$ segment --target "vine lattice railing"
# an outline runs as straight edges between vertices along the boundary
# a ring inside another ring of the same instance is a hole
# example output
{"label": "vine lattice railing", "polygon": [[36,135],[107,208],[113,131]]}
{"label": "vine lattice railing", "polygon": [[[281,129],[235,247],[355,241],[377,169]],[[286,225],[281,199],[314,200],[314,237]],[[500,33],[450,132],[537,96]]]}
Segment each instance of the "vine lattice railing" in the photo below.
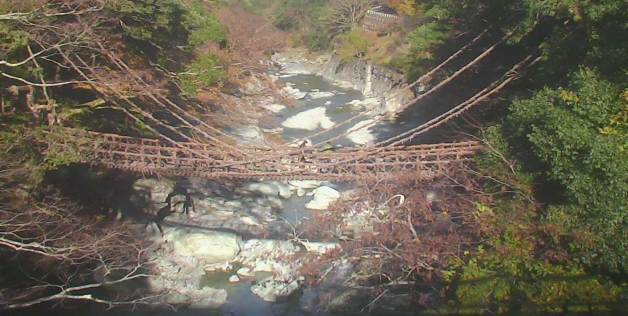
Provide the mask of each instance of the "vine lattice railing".
{"label": "vine lattice railing", "polygon": [[151,174],[212,178],[245,178],[283,180],[316,180],[353,181],[368,178],[384,179],[398,176],[409,171],[415,171],[417,175],[434,168],[466,160],[481,148],[481,144],[476,141],[407,146],[345,148],[334,151],[322,151],[311,148],[247,148],[247,156],[238,151],[221,148],[205,143],[179,142],[175,145],[153,139],[128,137],[119,135],[80,131],[67,130],[56,138],[54,133],[49,133],[46,141],[42,143],[42,151],[72,151],[77,153],[82,162],[105,167]]}

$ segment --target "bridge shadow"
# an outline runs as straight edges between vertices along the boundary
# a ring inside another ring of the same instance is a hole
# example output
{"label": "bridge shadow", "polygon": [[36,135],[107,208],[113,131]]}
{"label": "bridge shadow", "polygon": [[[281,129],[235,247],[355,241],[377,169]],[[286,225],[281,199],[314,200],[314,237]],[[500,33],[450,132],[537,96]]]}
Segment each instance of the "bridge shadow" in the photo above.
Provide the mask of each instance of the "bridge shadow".
{"label": "bridge shadow", "polygon": [[[443,92],[436,92],[413,104],[397,115],[396,121],[385,124],[380,124],[370,130],[373,135],[374,135],[378,142],[386,140],[401,134],[429,121],[454,107],[458,103],[458,98],[453,97]],[[440,143],[451,141],[453,128],[456,122],[448,122],[443,126],[426,132],[415,137],[409,142],[403,143],[407,145]]]}
{"label": "bridge shadow", "polygon": [[[198,225],[192,221],[187,223],[177,221],[169,220],[164,220],[162,223],[163,226],[171,227],[184,228],[196,229],[200,230],[211,231],[226,233],[233,233],[244,237],[243,233],[237,230],[229,228],[221,227],[210,227]],[[250,237],[254,237],[254,235],[250,234]]]}

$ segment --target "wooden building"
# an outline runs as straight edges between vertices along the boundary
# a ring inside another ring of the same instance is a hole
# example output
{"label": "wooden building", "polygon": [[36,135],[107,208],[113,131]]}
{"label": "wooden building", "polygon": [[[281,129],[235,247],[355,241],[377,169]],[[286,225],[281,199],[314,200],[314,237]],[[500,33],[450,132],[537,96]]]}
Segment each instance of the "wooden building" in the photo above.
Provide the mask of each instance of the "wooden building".
{"label": "wooden building", "polygon": [[373,32],[378,33],[384,31],[391,25],[398,22],[400,18],[397,12],[393,9],[387,6],[380,5],[373,8],[367,11],[362,23],[363,29],[367,32]]}

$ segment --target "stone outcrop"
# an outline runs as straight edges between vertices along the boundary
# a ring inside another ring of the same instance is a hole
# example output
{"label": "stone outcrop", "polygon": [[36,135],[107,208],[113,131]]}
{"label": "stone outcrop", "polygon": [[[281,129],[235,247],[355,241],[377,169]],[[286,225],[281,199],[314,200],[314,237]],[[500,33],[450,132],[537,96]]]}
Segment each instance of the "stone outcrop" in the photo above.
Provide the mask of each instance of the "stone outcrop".
{"label": "stone outcrop", "polygon": [[336,81],[347,82],[355,89],[360,91],[368,96],[374,96],[380,100],[379,110],[380,114],[384,114],[394,111],[413,98],[412,92],[407,91],[395,97],[391,97],[407,86],[405,75],[381,65],[373,64],[367,61],[358,61],[350,63],[345,63],[334,55],[325,66],[321,74],[322,76]]}

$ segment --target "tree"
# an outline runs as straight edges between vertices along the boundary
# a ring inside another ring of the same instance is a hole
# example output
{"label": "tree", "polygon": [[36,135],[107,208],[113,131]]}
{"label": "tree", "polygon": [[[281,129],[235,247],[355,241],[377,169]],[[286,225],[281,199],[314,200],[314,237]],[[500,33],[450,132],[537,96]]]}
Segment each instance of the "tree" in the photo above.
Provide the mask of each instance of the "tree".
{"label": "tree", "polygon": [[323,23],[332,34],[338,34],[357,27],[367,13],[375,4],[375,0],[331,0],[327,9],[327,14],[323,17],[324,22]]}
{"label": "tree", "polygon": [[[555,198],[550,198],[551,203],[546,215],[547,221],[564,227],[574,234],[582,235],[583,241],[574,244],[574,249],[580,250],[582,262],[588,265],[601,265],[613,271],[626,271],[628,259],[628,231],[626,227],[628,215],[625,211],[625,202],[628,197],[628,190],[625,185],[628,180],[628,161],[626,157],[628,131],[627,127],[628,87],[603,80],[592,70],[585,68],[574,75],[572,83],[566,87],[544,90],[535,94],[531,99],[515,102],[511,108],[512,113],[498,131],[511,144],[510,153],[525,162],[530,170],[549,180],[560,184],[559,189],[554,189]],[[559,200],[561,194],[567,199],[564,203]]]}
{"label": "tree", "polygon": [[[34,163],[25,143],[37,141],[37,133],[23,131],[10,134],[5,130],[2,134],[0,168],[0,262],[0,310],[26,308],[47,303],[56,304],[67,301],[91,302],[107,306],[134,305],[156,301],[146,296],[142,283],[150,273],[150,267],[145,263],[149,244],[138,239],[139,230],[118,222],[105,221],[107,213],[88,212],[69,200],[60,196],[56,190],[37,186],[37,180],[44,167],[52,165]],[[64,163],[61,155],[53,157],[57,163]],[[65,162],[73,160],[69,156]],[[134,287],[122,287],[126,284]]]}
{"label": "tree", "polygon": [[410,16],[414,16],[417,12],[416,8],[416,4],[415,0],[388,0],[387,5],[391,7],[397,11],[398,13],[403,14]]}

